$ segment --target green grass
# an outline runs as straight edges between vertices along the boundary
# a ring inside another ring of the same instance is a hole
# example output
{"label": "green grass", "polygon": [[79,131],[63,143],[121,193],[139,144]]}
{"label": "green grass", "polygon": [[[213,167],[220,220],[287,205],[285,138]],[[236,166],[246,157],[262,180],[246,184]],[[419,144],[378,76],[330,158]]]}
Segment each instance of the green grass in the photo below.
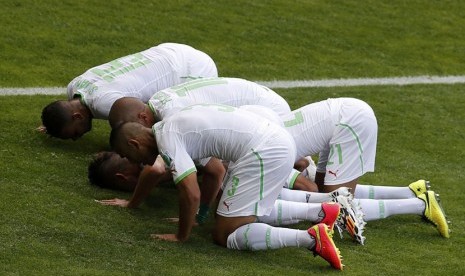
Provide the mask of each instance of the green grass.
{"label": "green grass", "polygon": [[[465,3],[458,1],[153,1],[0,1],[0,25],[9,27],[0,29],[0,87],[65,86],[72,78],[94,65],[168,41],[187,43],[209,53],[217,63],[221,75],[242,77],[253,80],[342,78],[423,75],[465,75],[463,63]],[[103,121],[96,121],[92,132],[75,142],[48,138],[33,131],[39,125],[41,108],[53,100],[64,96],[0,96],[0,220],[0,274],[33,275],[145,275],[304,275],[322,273],[336,273],[320,258],[313,258],[308,250],[292,248],[262,252],[246,252],[229,250],[213,245],[209,234],[211,225],[194,230],[191,240],[183,245],[149,239],[150,233],[168,233],[176,231],[176,226],[166,222],[162,218],[177,216],[176,190],[170,185],[161,186],[139,209],[129,210],[98,205],[94,199],[130,196],[123,193],[99,189],[88,184],[86,176],[87,166],[92,154],[108,147],[109,126]],[[462,246],[465,242],[465,223],[461,204],[465,199],[462,181],[465,177],[462,160],[465,155],[464,85],[413,85],[336,88],[276,89],[294,108],[330,97],[357,97],[369,103],[377,115],[379,129],[376,172],[365,175],[360,182],[401,186],[420,178],[430,179],[434,189],[441,194],[444,207],[453,224],[451,238],[443,240],[432,226],[413,215],[397,216],[367,224],[367,246],[358,246],[347,240],[335,239],[344,257],[346,275],[464,275]],[[294,226],[305,230],[306,223]]]}
{"label": "green grass", "polygon": [[0,26],[10,26],[2,29],[0,40],[0,81],[2,86],[64,86],[73,78],[92,66],[168,41],[172,41],[190,44],[209,53],[218,64],[220,74],[224,76],[237,76],[255,80],[282,79],[309,79],[352,77],[377,77],[432,74],[463,74],[465,35],[461,27],[465,25],[465,4],[461,1],[301,1],[296,0],[236,1],[190,1],[186,0],[166,1],[131,1],[113,0],[104,2],[92,0],[74,1],[0,0]]}

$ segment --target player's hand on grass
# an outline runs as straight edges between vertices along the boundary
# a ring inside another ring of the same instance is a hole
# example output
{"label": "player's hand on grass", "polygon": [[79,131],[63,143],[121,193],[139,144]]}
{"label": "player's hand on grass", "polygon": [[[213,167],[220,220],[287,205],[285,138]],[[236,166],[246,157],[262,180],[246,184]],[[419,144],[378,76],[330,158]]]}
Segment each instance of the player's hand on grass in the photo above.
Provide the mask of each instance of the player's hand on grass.
{"label": "player's hand on grass", "polygon": [[161,240],[176,242],[177,242],[181,241],[176,237],[176,234],[153,234],[152,233],[151,238]]}
{"label": "player's hand on grass", "polygon": [[103,205],[115,206],[124,207],[124,208],[128,207],[129,201],[124,199],[114,198],[115,199],[101,200],[94,200],[97,202]]}
{"label": "player's hand on grass", "polygon": [[36,131],[37,131],[41,133],[45,133],[43,134],[47,133],[47,130],[45,126],[42,125],[38,127],[37,126]]}
{"label": "player's hand on grass", "polygon": [[[179,218],[177,217],[173,217],[169,218],[164,218],[163,220],[167,221],[171,223],[179,223]],[[193,226],[197,226],[199,225],[196,221],[193,225]]]}
{"label": "player's hand on grass", "polygon": [[164,218],[163,220],[173,223],[179,223],[179,218],[177,217],[171,217],[169,218]]}

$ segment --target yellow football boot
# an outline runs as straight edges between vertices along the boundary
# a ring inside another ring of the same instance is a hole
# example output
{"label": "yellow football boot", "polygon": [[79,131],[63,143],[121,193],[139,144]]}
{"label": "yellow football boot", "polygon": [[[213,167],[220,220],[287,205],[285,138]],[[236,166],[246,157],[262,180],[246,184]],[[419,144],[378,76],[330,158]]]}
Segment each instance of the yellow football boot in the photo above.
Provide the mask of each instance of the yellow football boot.
{"label": "yellow football boot", "polygon": [[424,201],[426,206],[424,213],[424,218],[436,226],[441,235],[446,238],[449,238],[450,234],[450,230],[446,216],[440,204],[439,196],[432,191],[428,191],[423,194],[419,195],[418,198]]}
{"label": "yellow football boot", "polygon": [[412,183],[408,185],[408,186],[417,197],[423,194],[429,190],[430,188],[430,182],[425,180],[419,180],[417,181]]}

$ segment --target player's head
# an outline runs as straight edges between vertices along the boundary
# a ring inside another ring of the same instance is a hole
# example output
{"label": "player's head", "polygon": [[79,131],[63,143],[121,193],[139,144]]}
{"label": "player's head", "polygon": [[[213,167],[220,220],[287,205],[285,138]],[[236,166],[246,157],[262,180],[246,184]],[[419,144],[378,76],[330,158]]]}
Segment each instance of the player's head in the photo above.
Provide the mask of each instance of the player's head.
{"label": "player's head", "polygon": [[138,123],[130,122],[126,122],[111,131],[110,140],[110,145],[117,153],[135,163],[140,163],[148,165],[153,165],[158,154],[158,150],[154,136],[151,129]]}
{"label": "player's head", "polygon": [[61,100],[53,102],[46,106],[42,111],[42,123],[45,128],[47,134],[51,136],[63,139],[71,139],[75,140],[79,138],[87,132],[91,130],[92,126],[92,117],[86,107],[81,104],[78,99],[70,101]]}
{"label": "player's head", "polygon": [[104,188],[126,191],[133,192],[137,183],[141,168],[138,164],[132,163],[126,158],[120,157],[117,153],[105,151],[104,152],[100,152],[95,155],[88,167],[88,178],[91,184]]}
{"label": "player's head", "polygon": [[144,103],[139,99],[131,97],[124,97],[115,101],[112,106],[109,115],[109,121],[110,125],[113,129],[125,122],[136,122],[141,124],[147,127],[151,127],[155,122],[153,114],[148,105]]}

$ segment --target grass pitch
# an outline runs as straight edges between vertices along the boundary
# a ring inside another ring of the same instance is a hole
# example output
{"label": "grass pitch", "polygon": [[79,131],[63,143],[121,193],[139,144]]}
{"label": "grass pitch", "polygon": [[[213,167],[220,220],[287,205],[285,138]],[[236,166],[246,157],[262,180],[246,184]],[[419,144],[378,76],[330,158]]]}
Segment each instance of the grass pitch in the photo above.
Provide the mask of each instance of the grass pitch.
{"label": "grass pitch", "polygon": [[[460,1],[362,1],[170,1],[166,3],[159,1],[1,1],[0,25],[11,27],[0,29],[0,86],[7,87],[65,86],[75,76],[95,65],[168,41],[190,44],[210,54],[217,63],[221,75],[258,80],[280,80],[428,75],[465,75],[463,50],[465,38],[463,32],[465,4]],[[56,99],[65,99],[61,96],[0,96],[0,219],[0,273],[8,275],[145,275],[303,275],[335,272],[320,258],[313,258],[308,250],[295,248],[258,252],[242,252],[224,249],[213,244],[209,235],[211,224],[194,230],[191,240],[183,245],[149,239],[151,233],[173,232],[177,227],[162,219],[178,215],[176,189],[169,185],[161,186],[139,209],[129,210],[98,205],[93,200],[130,195],[89,186],[86,176],[87,165],[93,153],[108,148],[109,127],[105,121],[96,121],[92,132],[75,142],[48,138],[35,132],[43,106]],[[335,241],[343,254],[346,275],[462,275],[465,271],[462,246],[465,242],[462,205],[465,201],[463,160],[465,154],[463,85],[413,85],[406,86],[276,89],[294,108],[330,97],[357,97],[369,103],[377,115],[379,130],[376,172],[365,175],[360,182],[365,183],[402,186],[421,178],[429,179],[434,190],[440,194],[444,207],[452,223],[451,239],[442,239],[433,227],[414,215],[392,217],[367,224],[367,246],[357,246],[347,239]],[[309,225],[300,224],[293,227],[305,230]]]}

